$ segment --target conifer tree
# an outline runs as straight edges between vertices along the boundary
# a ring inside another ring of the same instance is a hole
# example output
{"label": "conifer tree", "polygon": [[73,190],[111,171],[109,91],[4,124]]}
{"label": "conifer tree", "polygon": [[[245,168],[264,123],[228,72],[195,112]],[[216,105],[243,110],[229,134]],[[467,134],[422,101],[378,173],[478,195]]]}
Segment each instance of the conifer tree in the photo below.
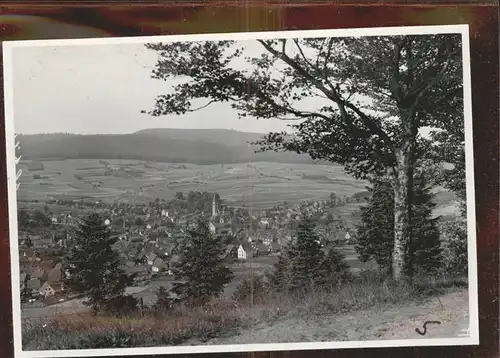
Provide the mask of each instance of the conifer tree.
{"label": "conifer tree", "polygon": [[296,240],[289,247],[287,252],[290,274],[290,285],[292,290],[308,290],[314,287],[320,279],[320,267],[324,257],[319,238],[315,232],[313,223],[309,218],[305,218],[298,224],[297,236]]}
{"label": "conifer tree", "polygon": [[[362,222],[357,228],[357,241],[356,250],[361,261],[366,262],[372,259],[385,271],[390,275],[392,252],[394,245],[394,194],[390,183],[386,181],[378,181],[369,190],[372,194],[367,205],[361,208],[361,216]],[[412,215],[411,219],[413,236],[411,243],[409,256],[413,272],[430,272],[439,268],[441,251],[440,244],[438,222],[439,218],[433,218],[431,214],[436,204],[432,201],[433,195],[426,185],[426,181],[423,176],[419,176],[414,183],[414,191],[412,203]]]}
{"label": "conifer tree", "polygon": [[344,283],[348,282],[352,279],[352,275],[350,271],[350,265],[346,262],[344,254],[335,248],[333,247],[328,250],[321,264],[320,269],[320,273],[319,277],[321,280],[321,285],[327,289],[338,286]]}
{"label": "conifer tree", "polygon": [[206,303],[212,298],[219,295],[223,290],[225,285],[233,279],[233,274],[225,264],[223,255],[224,249],[221,241],[210,232],[207,224],[203,222],[199,222],[197,228],[189,232],[190,236],[187,241],[183,243],[180,262],[174,265],[172,270],[175,276],[175,281],[173,285],[172,292],[177,295],[178,299],[192,305],[198,305]]}
{"label": "conifer tree", "polygon": [[284,253],[278,256],[278,261],[274,265],[273,270],[266,272],[266,279],[269,283],[270,289],[275,292],[284,292],[288,289],[289,285],[289,274],[288,269],[289,265],[288,260],[286,256],[286,251]]}
{"label": "conifer tree", "polygon": [[174,301],[170,295],[170,292],[163,286],[161,286],[157,289],[156,294],[156,301],[153,307],[155,309],[158,311],[164,311],[168,310],[173,307],[172,306],[174,302]]}
{"label": "conifer tree", "polygon": [[254,303],[260,301],[267,292],[267,284],[262,276],[258,275],[253,275],[248,277],[239,283],[233,295],[233,299],[237,301],[243,302],[245,301]]}
{"label": "conifer tree", "polygon": [[374,186],[367,189],[371,194],[367,205],[360,209],[362,223],[357,228],[357,242],[355,249],[361,262],[367,262],[373,259],[381,269],[391,276],[391,264],[393,245],[393,240],[392,238],[394,226],[392,210],[394,205],[393,196],[389,189],[391,184],[383,181],[374,184]]}
{"label": "conifer tree", "polygon": [[112,246],[118,239],[113,238],[109,229],[104,223],[104,218],[96,213],[92,213],[82,219],[74,235],[74,242],[72,247],[64,258],[64,265],[69,275],[65,280],[67,287],[76,292],[84,294],[86,298],[85,304],[92,307],[94,314],[103,309],[122,299],[125,289],[133,280],[133,276],[128,275],[120,268],[119,253],[113,250]]}
{"label": "conifer tree", "polygon": [[279,258],[278,262],[274,266],[274,271],[268,279],[272,288],[277,291],[282,292],[309,292],[314,289],[329,289],[342,283],[347,282],[350,278],[350,268],[346,261],[344,256],[335,248],[331,248],[325,256],[319,238],[316,232],[314,223],[310,217],[305,216],[298,224],[296,239],[290,243],[288,247]]}

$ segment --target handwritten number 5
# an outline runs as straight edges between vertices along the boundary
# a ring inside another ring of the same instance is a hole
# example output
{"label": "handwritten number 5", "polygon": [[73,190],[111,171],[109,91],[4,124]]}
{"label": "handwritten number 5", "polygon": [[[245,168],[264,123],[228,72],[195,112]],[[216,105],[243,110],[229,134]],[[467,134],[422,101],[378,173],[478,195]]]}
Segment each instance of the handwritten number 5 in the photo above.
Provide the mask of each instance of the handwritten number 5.
{"label": "handwritten number 5", "polygon": [[426,321],[423,325],[423,331],[420,331],[419,327],[414,330],[419,334],[422,335],[422,336],[426,334],[427,330],[427,324],[441,324],[441,322],[439,321]]}

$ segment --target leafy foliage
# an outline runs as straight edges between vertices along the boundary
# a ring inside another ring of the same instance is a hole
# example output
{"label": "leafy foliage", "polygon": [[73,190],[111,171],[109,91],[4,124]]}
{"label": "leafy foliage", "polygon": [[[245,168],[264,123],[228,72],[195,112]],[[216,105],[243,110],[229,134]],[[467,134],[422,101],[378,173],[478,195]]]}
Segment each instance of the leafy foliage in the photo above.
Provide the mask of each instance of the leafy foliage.
{"label": "leafy foliage", "polygon": [[65,269],[69,274],[65,282],[68,288],[76,292],[84,294],[86,298],[85,304],[91,306],[94,312],[110,306],[122,299],[125,289],[133,280],[133,276],[127,275],[120,267],[119,253],[113,250],[113,246],[116,242],[117,238],[112,237],[108,227],[104,223],[104,218],[96,213],[92,213],[82,219],[74,235],[74,243],[63,259]]}
{"label": "leafy foliage", "polygon": [[448,167],[441,166],[439,172],[437,172],[437,181],[446,188],[456,193],[462,204],[462,213],[465,214],[466,187],[465,174],[465,144],[464,125],[457,120],[450,123],[446,131],[435,131],[431,132],[432,144],[427,153],[427,156],[434,160],[439,157],[448,164]]}
{"label": "leafy foliage", "polygon": [[212,297],[217,296],[221,293],[225,285],[234,277],[229,268],[225,266],[223,254],[224,254],[224,247],[218,238],[212,235],[207,225],[203,222],[199,222],[197,228],[189,232],[190,236],[181,249],[181,261],[173,266],[172,270],[175,276],[175,281],[173,285],[172,291],[181,300],[193,305],[203,304],[209,301]]}
{"label": "leafy foliage", "polygon": [[[154,110],[147,112],[154,116],[174,113],[182,114],[203,108],[214,102],[229,102],[242,117],[300,119],[299,124],[292,125],[296,135],[290,136],[285,133],[271,133],[260,143],[264,149],[286,150],[310,154],[314,158],[345,164],[348,171],[356,176],[364,177],[394,164],[393,150],[401,139],[401,109],[407,109],[419,115],[414,125],[440,128],[447,124],[451,115],[461,119],[461,57],[460,35],[434,35],[430,36],[396,36],[384,37],[257,40],[263,49],[260,54],[247,58],[248,70],[239,70],[234,64],[235,59],[243,57],[246,50],[233,41],[147,44],[146,47],[157,52],[160,58],[153,72],[153,78],[164,80],[181,77],[187,80],[173,87],[172,93],[158,96]],[[316,108],[301,111],[299,103],[312,103],[315,98]],[[194,103],[207,99],[206,105],[194,107]],[[368,104],[362,104],[361,97],[369,99]]]}
{"label": "leafy foliage", "polygon": [[467,227],[465,219],[462,218],[457,220],[444,222],[441,226],[442,239],[443,257],[444,267],[447,273],[453,275],[466,275],[468,270],[468,262]]}
{"label": "leafy foliage", "polygon": [[45,213],[39,210],[36,210],[32,213],[30,222],[31,226],[36,227],[48,227],[52,224],[50,217]]}
{"label": "leafy foliage", "polygon": [[[361,208],[362,223],[357,227],[357,241],[356,250],[361,261],[366,262],[372,259],[385,271],[390,272],[392,253],[394,242],[394,192],[389,182],[380,181],[369,189],[372,194],[367,205]],[[433,196],[425,181],[421,178],[415,182],[412,210],[412,244],[411,249],[412,255],[411,260],[415,271],[428,272],[438,269],[440,265],[440,245],[438,223],[439,218],[432,218],[432,211],[435,206],[432,200]]]}

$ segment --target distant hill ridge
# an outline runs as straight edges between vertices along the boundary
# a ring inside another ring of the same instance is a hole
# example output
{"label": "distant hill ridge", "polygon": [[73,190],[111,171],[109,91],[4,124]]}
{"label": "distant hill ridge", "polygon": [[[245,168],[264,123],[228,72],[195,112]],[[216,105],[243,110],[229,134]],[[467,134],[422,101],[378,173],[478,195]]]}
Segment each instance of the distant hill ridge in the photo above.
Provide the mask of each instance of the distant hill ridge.
{"label": "distant hill ridge", "polygon": [[243,162],[259,161],[283,163],[309,163],[313,161],[307,156],[290,153],[278,153],[274,152],[254,153],[256,148],[248,143],[260,139],[264,134],[243,132],[225,129],[188,129],[157,128],[141,130],[130,134],[73,134],[65,133],[22,135],[17,137],[20,143],[20,152],[24,159],[40,160],[61,159],[127,159],[179,163],[206,164],[225,164]]}

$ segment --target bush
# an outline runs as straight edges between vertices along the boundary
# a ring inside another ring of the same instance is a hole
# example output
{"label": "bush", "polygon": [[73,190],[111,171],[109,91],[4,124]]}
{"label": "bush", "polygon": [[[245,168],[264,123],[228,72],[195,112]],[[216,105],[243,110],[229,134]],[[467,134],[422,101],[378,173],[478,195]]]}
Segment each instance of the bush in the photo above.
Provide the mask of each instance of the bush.
{"label": "bush", "polygon": [[256,275],[246,279],[239,283],[234,294],[233,295],[233,299],[240,302],[245,301],[249,301],[252,299],[254,303],[262,300],[268,291],[267,284],[261,276]]}
{"label": "bush", "polygon": [[444,270],[451,275],[466,275],[468,270],[468,264],[467,227],[465,219],[461,218],[454,221],[443,222],[440,227],[442,244],[442,250]]}
{"label": "bush", "polygon": [[205,342],[213,338],[234,335],[242,324],[241,315],[238,310],[227,306],[211,305],[204,307],[188,307],[180,304],[166,314],[151,312],[143,316],[114,317],[105,315],[93,316],[89,314],[73,315],[64,315],[57,317],[48,324],[26,320],[23,324],[23,348],[27,350],[113,348],[164,346],[178,345],[190,340]]}
{"label": "bush", "polygon": [[156,301],[153,307],[154,310],[162,312],[165,312],[171,309],[172,309],[173,305],[174,305],[175,301],[165,287],[161,286],[157,289],[156,296]]}
{"label": "bush", "polygon": [[124,348],[133,347],[133,339],[135,338],[133,332],[127,332],[120,330],[115,331],[110,331],[103,334],[102,332],[91,334],[86,338],[81,340],[78,345],[74,348],[78,349],[115,348]]}
{"label": "bush", "polygon": [[109,314],[116,316],[121,316],[128,315],[137,311],[138,305],[138,300],[132,296],[128,295],[122,295],[124,296],[119,296],[112,299],[107,302],[104,306],[104,311]]}
{"label": "bush", "polygon": [[349,264],[346,262],[345,257],[340,251],[335,248],[331,248],[327,253],[323,259],[321,264],[319,273],[322,277],[320,283],[322,287],[329,288],[337,287],[343,284],[347,283],[351,281],[353,277],[351,273]]}

